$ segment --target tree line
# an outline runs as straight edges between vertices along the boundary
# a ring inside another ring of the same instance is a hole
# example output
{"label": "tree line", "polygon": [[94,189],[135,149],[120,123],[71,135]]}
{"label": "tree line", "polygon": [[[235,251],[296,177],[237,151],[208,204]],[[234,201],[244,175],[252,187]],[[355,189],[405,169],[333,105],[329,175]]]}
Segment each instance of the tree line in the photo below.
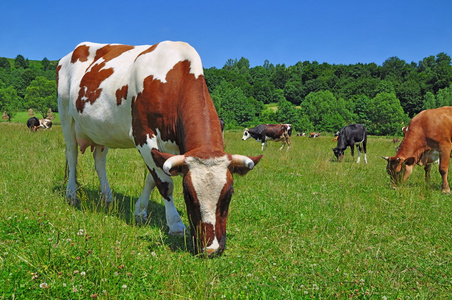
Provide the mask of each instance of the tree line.
{"label": "tree line", "polygon": [[[360,63],[347,65],[301,61],[291,67],[281,64],[273,65],[267,59],[262,66],[251,67],[248,58],[229,59],[221,69],[214,67],[204,69],[207,86],[219,115],[226,123],[227,128],[249,127],[262,123],[291,123],[297,131],[335,132],[347,124],[360,123],[366,126],[370,134],[379,135],[392,135],[400,133],[400,128],[408,123],[411,118],[422,110],[448,105],[452,105],[452,72],[451,57],[443,52],[433,56],[429,56],[416,63],[409,63],[397,57],[389,57],[381,66],[374,63],[364,64]],[[43,113],[49,108],[57,112],[56,81],[56,61],[50,61],[45,58],[41,61],[29,61],[19,54],[15,59],[0,58],[0,108],[11,116],[17,111],[31,108]]]}

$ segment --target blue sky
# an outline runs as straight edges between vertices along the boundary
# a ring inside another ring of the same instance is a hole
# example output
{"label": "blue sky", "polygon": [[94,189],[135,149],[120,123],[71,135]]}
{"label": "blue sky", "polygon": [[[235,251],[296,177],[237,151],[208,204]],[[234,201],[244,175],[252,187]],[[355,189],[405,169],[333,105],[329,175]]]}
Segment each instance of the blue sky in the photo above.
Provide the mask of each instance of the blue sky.
{"label": "blue sky", "polygon": [[153,44],[163,40],[175,40],[186,41],[197,49],[206,68],[213,67],[222,68],[227,60],[244,57],[249,60],[251,66],[263,65],[265,60],[275,64],[293,65],[300,61],[316,61],[320,63],[339,64],[374,63],[381,65],[386,59],[395,56],[408,62],[418,62],[425,57],[443,52],[452,56],[452,0],[402,0],[381,0],[375,1],[361,0],[263,1],[249,0],[172,1],[134,0],[123,1],[113,0],[106,1],[86,0],[24,0],[3,0],[0,18],[0,57],[14,58],[19,54],[31,60],[42,60],[45,56],[50,60],[57,60],[73,50],[78,43],[85,41],[138,45]]}

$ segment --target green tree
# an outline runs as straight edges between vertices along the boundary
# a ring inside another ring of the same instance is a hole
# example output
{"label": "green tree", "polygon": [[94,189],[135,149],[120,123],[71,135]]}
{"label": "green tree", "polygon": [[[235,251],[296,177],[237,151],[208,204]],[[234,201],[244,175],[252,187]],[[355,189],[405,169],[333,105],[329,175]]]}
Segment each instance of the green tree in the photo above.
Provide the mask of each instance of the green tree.
{"label": "green tree", "polygon": [[298,105],[302,102],[303,85],[301,81],[295,80],[289,80],[291,81],[287,82],[284,88],[284,95],[287,100],[293,104]]}
{"label": "green tree", "polygon": [[379,93],[376,97],[372,99],[372,102],[370,106],[370,118],[371,123],[368,129],[371,134],[382,135],[394,135],[399,132],[401,127],[405,123],[406,119],[404,112],[399,100],[394,93]]}
{"label": "green tree", "polygon": [[17,94],[16,90],[12,86],[8,86],[8,87],[0,89],[0,113],[6,112],[10,121],[12,117],[16,114],[16,112],[23,108],[21,105],[20,99],[21,99]]}
{"label": "green tree", "polygon": [[447,106],[451,106],[452,104],[452,88],[450,87],[446,87],[448,88],[440,89],[438,92],[436,96],[436,99],[437,107]]}
{"label": "green tree", "polygon": [[6,71],[10,71],[11,67],[10,62],[8,61],[9,60],[3,57],[0,57],[0,67],[1,69],[5,69]]}
{"label": "green tree", "polygon": [[396,90],[396,94],[401,103],[402,106],[405,112],[411,117],[420,112],[422,109],[423,102],[420,85],[416,81],[409,79],[400,84]]}
{"label": "green tree", "polygon": [[50,62],[45,56],[41,63],[42,65],[42,70],[45,71],[49,70],[50,68]]}
{"label": "green tree", "polygon": [[56,82],[41,76],[39,76],[29,84],[26,90],[25,97],[25,102],[26,108],[32,108],[39,112],[44,117],[45,117],[49,108],[53,111],[57,111],[57,105]]}
{"label": "green tree", "polygon": [[356,99],[355,103],[354,112],[356,119],[356,123],[362,124],[363,125],[367,128],[369,128],[372,121],[371,120],[371,110],[370,112],[371,104],[371,100],[368,96],[364,95],[362,95]]}
{"label": "green tree", "polygon": [[299,118],[299,115],[296,108],[295,107],[292,103],[283,98],[278,102],[278,109],[276,113],[276,121],[282,123],[288,123],[293,125],[297,123]]}
{"label": "green tree", "polygon": [[435,95],[433,93],[429,92],[427,92],[424,97],[423,109],[425,110],[427,109],[431,109],[439,107],[437,104]]}
{"label": "green tree", "polygon": [[14,65],[16,69],[23,68],[28,68],[28,66],[27,62],[23,56],[19,54],[19,55],[16,56]]}
{"label": "green tree", "polygon": [[219,116],[222,117],[228,126],[246,126],[259,115],[262,109],[262,104],[251,97],[246,97],[240,88],[229,86],[226,81],[222,81],[215,91],[211,95],[213,101]]}
{"label": "green tree", "polygon": [[352,120],[352,113],[347,109],[345,101],[341,99],[338,100],[330,91],[320,91],[316,92],[310,93],[301,104],[301,110],[303,115],[307,115],[310,122],[317,131],[337,131],[346,125],[346,120]]}

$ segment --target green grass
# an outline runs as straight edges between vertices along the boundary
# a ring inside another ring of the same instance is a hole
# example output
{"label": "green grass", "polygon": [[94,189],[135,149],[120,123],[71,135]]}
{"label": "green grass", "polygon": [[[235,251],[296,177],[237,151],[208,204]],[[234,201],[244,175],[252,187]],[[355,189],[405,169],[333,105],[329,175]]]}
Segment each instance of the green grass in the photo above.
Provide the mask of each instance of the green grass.
{"label": "green grass", "polygon": [[[317,138],[293,137],[290,151],[278,151],[279,144],[270,142],[261,162],[244,177],[235,176],[235,193],[230,206],[226,250],[221,257],[206,259],[194,256],[189,238],[168,236],[165,221],[163,201],[156,191],[152,194],[149,207],[150,223],[139,227],[133,223],[134,205],[144,185],[145,167],[136,150],[110,150],[107,164],[110,181],[117,201],[108,211],[99,200],[99,185],[90,152],[79,156],[80,209],[68,206],[64,198],[64,142],[60,126],[33,134],[22,124],[0,123],[0,299],[186,299],[328,299],[332,298],[387,299],[448,299],[452,289],[452,245],[451,196],[441,194],[441,179],[435,167],[429,187],[424,183],[423,170],[418,166],[403,188],[391,190],[382,157],[396,153],[390,138],[370,137],[368,144],[368,165],[356,164],[347,149],[344,163],[336,163],[331,149],[336,146],[331,137]],[[225,132],[226,151],[235,154],[260,155],[260,142],[240,140],[242,132]],[[175,180],[175,203],[184,221],[188,225],[180,180],[178,176]]]}

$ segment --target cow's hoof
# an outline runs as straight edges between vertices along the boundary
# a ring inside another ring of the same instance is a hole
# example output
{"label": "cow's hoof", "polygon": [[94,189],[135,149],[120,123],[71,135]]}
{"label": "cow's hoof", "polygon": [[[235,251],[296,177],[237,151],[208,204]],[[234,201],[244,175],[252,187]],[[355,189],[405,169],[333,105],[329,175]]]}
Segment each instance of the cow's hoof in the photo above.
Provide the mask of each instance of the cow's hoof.
{"label": "cow's hoof", "polygon": [[181,222],[179,223],[177,223],[172,226],[169,231],[168,234],[178,236],[184,236],[186,231],[186,229],[185,225]]}
{"label": "cow's hoof", "polygon": [[138,226],[144,225],[146,224],[148,220],[146,215],[135,215],[135,221],[136,225],[140,225]]}
{"label": "cow's hoof", "polygon": [[71,198],[67,199],[69,205],[76,207],[80,205],[80,200],[79,202],[78,198]]}

